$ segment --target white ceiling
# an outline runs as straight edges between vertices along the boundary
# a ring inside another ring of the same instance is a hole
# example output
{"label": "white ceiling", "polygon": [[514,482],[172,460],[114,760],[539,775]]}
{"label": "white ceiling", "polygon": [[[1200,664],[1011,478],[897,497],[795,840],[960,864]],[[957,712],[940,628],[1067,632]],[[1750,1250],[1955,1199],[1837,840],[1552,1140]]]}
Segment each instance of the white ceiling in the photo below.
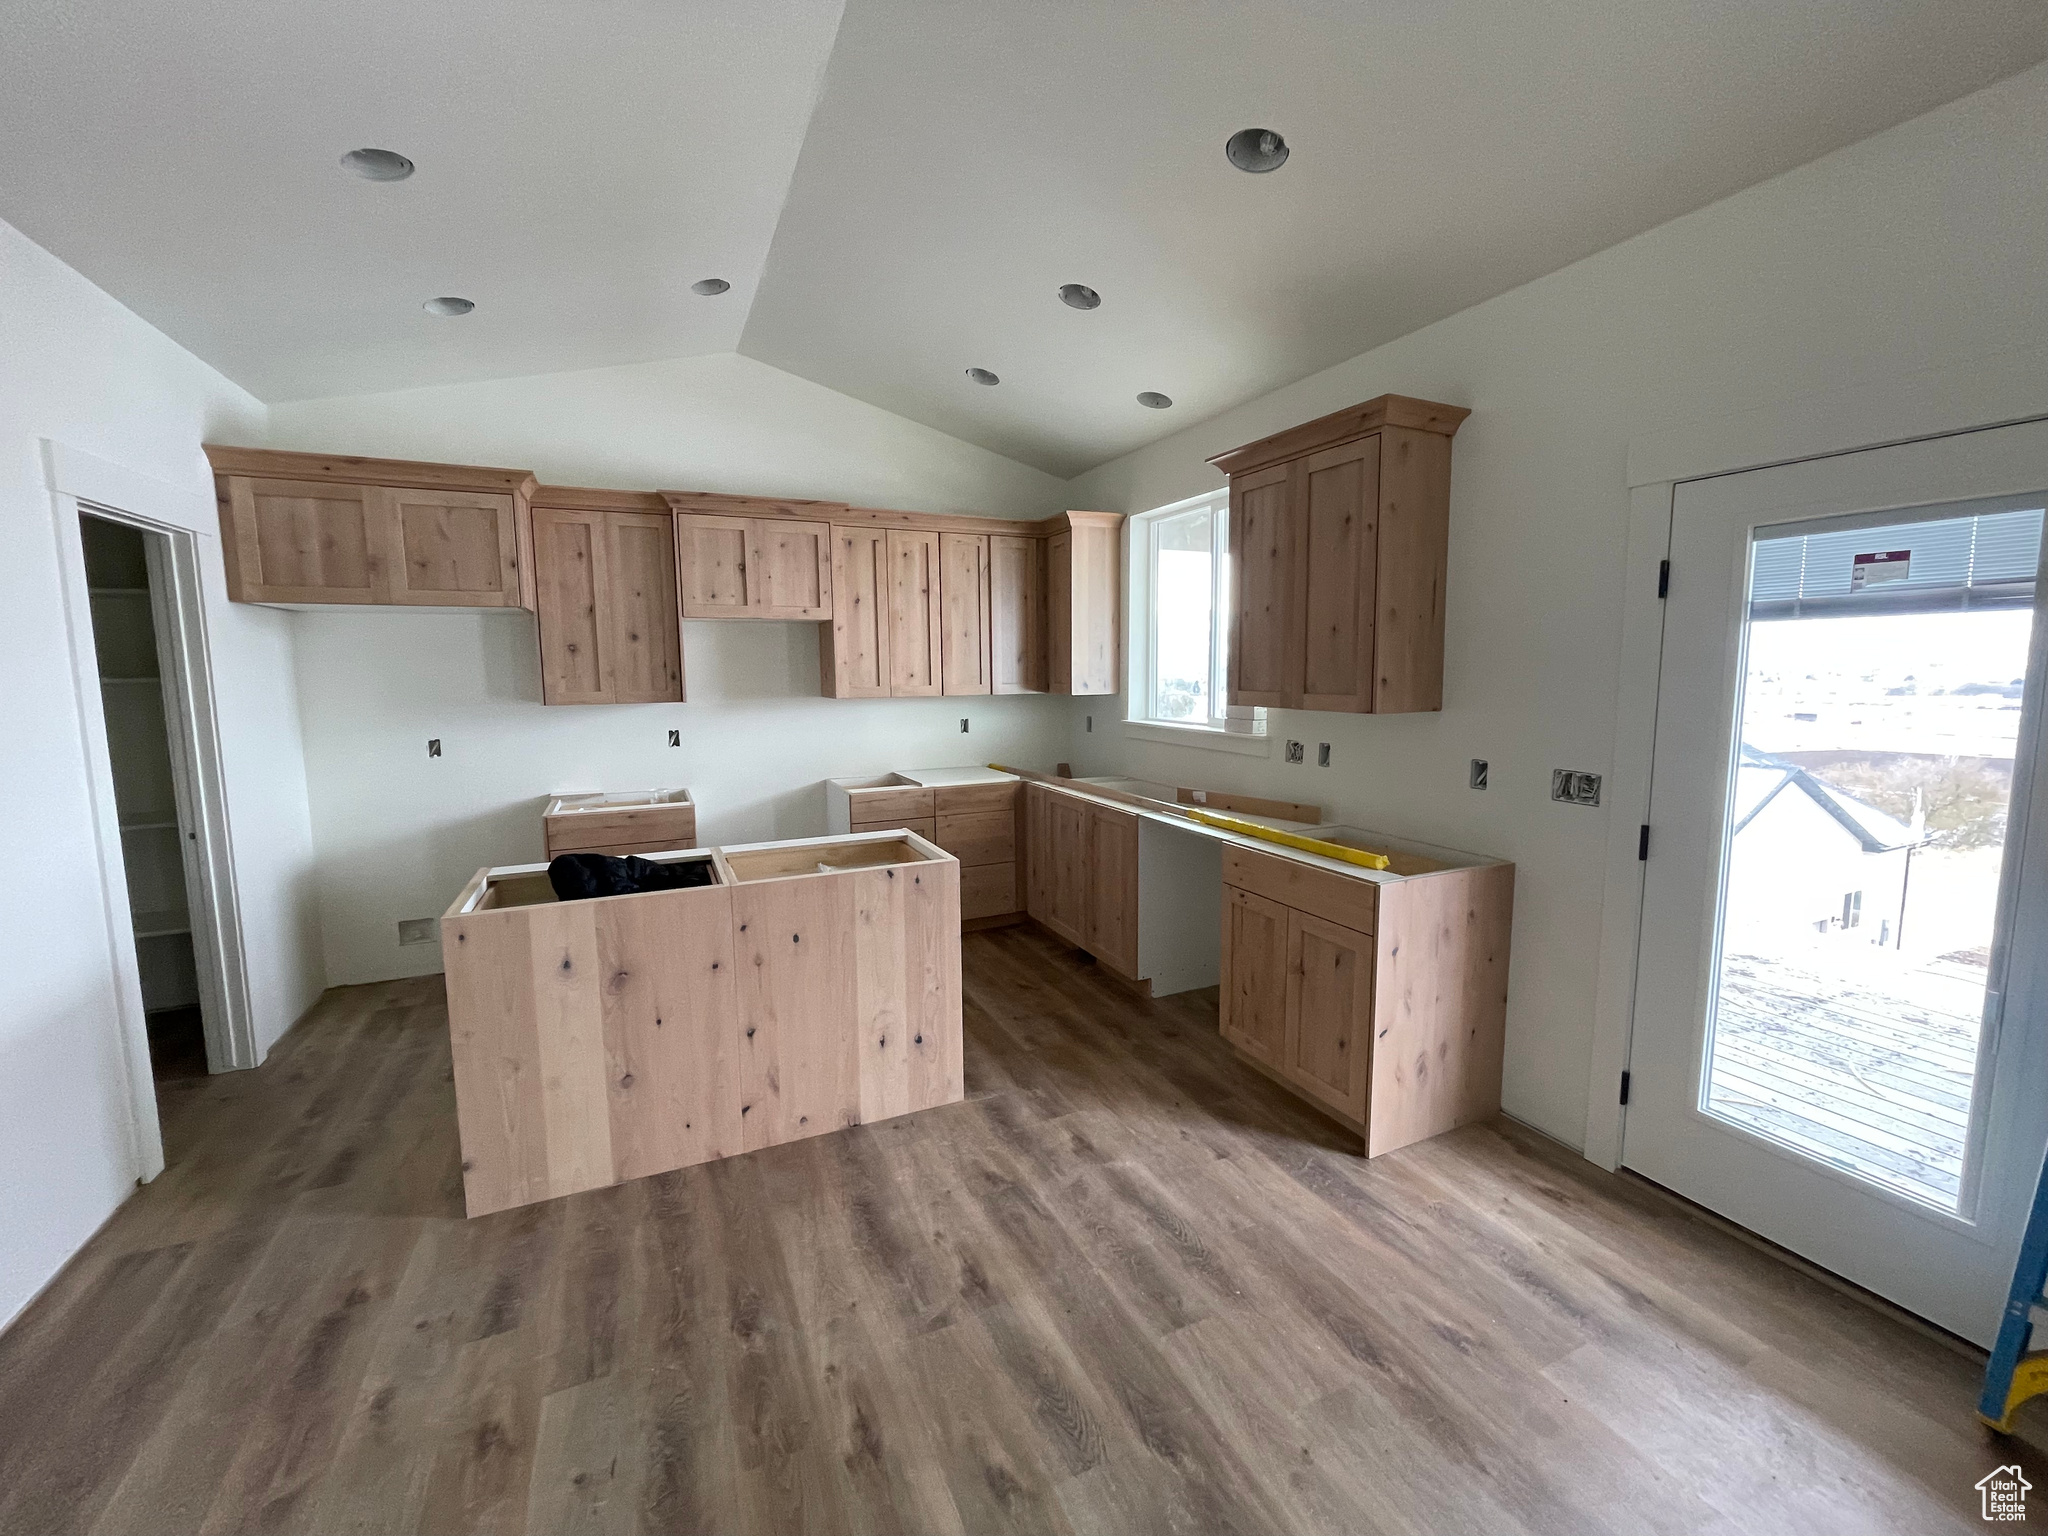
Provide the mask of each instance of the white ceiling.
{"label": "white ceiling", "polygon": [[[282,400],[734,350],[755,291],[838,25],[841,0],[395,0],[7,0],[0,14],[0,215],[262,399]],[[419,166],[411,180],[375,185],[341,170],[338,157],[357,146],[396,149]],[[474,299],[476,313],[454,320],[424,314],[422,300],[447,293]],[[688,291],[703,276],[726,277],[733,290],[711,300]]]}
{"label": "white ceiling", "polygon": [[[2035,63],[2048,53],[2048,5],[2022,0],[1302,0],[960,5],[957,0],[845,0],[692,0],[360,0],[345,8],[230,0],[81,5],[75,0],[11,0],[0,18],[0,215],[262,398],[278,400],[737,350],[1038,466],[1068,475]],[[1295,151],[1282,171],[1248,177],[1223,161],[1224,138],[1245,125],[1281,130]],[[398,149],[421,167],[403,184],[366,184],[335,165],[359,145]],[[476,299],[474,316],[437,320],[418,304],[443,292]],[[1100,289],[1100,310],[1072,312],[1054,294],[1068,280]],[[706,275],[734,284],[716,300],[687,291]],[[1170,412],[1137,406],[1141,389],[1172,395]],[[966,381],[969,365],[1000,373],[996,389]]]}

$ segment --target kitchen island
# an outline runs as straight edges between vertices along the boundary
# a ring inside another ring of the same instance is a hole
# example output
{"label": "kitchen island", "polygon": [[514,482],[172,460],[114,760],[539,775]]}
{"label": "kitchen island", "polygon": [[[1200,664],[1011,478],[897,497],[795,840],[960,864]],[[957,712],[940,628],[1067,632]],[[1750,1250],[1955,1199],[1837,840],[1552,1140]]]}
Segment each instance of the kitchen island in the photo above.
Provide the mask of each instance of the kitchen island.
{"label": "kitchen island", "polygon": [[958,860],[915,832],[887,832],[650,854],[653,862],[701,864],[704,885],[570,902],[557,901],[543,864],[479,870],[441,920],[466,1207],[472,1217],[960,1100],[963,1091]]}

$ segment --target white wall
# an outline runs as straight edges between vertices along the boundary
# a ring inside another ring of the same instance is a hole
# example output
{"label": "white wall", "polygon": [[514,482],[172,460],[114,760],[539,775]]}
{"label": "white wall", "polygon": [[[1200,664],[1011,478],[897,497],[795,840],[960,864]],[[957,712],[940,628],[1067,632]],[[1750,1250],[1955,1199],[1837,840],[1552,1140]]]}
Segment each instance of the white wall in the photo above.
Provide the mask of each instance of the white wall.
{"label": "white wall", "polygon": [[[79,707],[73,688],[54,519],[41,445],[46,438],[179,488],[200,524],[211,523],[212,481],[198,444],[207,437],[261,432],[263,406],[5,224],[0,224],[0,537],[0,606],[8,642],[0,648],[0,693],[9,707],[0,760],[8,787],[7,848],[13,875],[0,890],[0,925],[9,953],[0,982],[0,1324],[11,1317],[129,1192],[137,1175]],[[266,1048],[319,992],[310,838],[287,622],[281,615],[227,605],[217,539],[202,539],[208,631],[214,651],[223,752],[257,1028]]]}
{"label": "white wall", "polygon": [[[688,622],[684,632],[688,704],[593,707],[542,706],[533,619],[529,614],[414,614],[378,610],[293,614],[329,976],[336,984],[439,970],[438,946],[399,947],[398,920],[438,915],[478,866],[541,858],[540,805],[551,790],[685,785],[700,802],[700,840],[724,842],[823,834],[825,777],[995,760],[1053,761],[1066,741],[1067,701],[1047,698],[838,701],[819,698],[816,624]],[[1062,481],[759,363],[730,354],[566,374],[275,406],[267,446],[529,467],[546,483],[715,490],[831,499],[912,510],[1037,517],[1066,506]],[[443,757],[428,759],[427,739],[442,740]]]}
{"label": "white wall", "polygon": [[[1089,472],[1070,485],[1071,505],[1137,513],[1220,486],[1206,456],[1387,391],[1471,406],[1454,446],[1445,711],[1440,715],[1376,718],[1276,712],[1273,733],[1307,741],[1309,767],[1126,739],[1114,728],[1072,738],[1072,755],[1092,766],[1321,802],[1334,815],[1518,862],[1505,1099],[1509,1111],[1574,1146],[1583,1143],[1606,836],[1605,813],[1548,801],[1551,768],[1607,769],[1614,739],[1628,493],[1623,472],[1630,439],[1686,421],[1724,417],[1764,404],[1835,392],[1933,367],[2030,349],[2038,367],[2048,325],[2048,66],[2042,66]],[[1492,788],[1480,794],[1465,787],[1470,757],[1490,759]],[[1313,767],[1319,741],[1334,744],[1333,767]]]}

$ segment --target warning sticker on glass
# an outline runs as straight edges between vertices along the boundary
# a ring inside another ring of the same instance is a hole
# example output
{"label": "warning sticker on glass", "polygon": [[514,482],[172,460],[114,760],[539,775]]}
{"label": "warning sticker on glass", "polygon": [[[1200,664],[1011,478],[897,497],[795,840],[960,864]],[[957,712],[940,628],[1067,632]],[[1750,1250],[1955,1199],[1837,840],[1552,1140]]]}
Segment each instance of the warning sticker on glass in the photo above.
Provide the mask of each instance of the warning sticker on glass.
{"label": "warning sticker on glass", "polygon": [[1851,589],[1855,591],[1885,583],[1905,580],[1910,576],[1911,549],[1856,554],[1853,558]]}

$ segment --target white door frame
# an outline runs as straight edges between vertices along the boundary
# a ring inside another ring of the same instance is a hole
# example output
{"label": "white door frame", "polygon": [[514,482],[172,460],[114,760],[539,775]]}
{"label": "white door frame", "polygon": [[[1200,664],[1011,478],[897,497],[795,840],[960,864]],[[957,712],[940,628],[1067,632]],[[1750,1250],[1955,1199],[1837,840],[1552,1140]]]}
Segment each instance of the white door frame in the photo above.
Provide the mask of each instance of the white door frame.
{"label": "white door frame", "polygon": [[1619,1166],[1625,1112],[1619,1098],[1632,1038],[1644,868],[1639,856],[1641,829],[1647,822],[1663,642],[1664,605],[1660,597],[1660,565],[1668,558],[1675,485],[1690,480],[2048,418],[2048,379],[2036,348],[2013,348],[1818,396],[1764,403],[1726,417],[1693,421],[1630,440],[1628,455],[1629,512],[1615,738],[1609,769],[1609,820],[1583,1155],[1609,1171]]}
{"label": "white door frame", "polygon": [[151,584],[163,583],[154,601],[164,682],[167,728],[183,814],[197,837],[186,844],[193,941],[206,1024],[209,1065],[214,1071],[254,1066],[259,1062],[248,990],[203,599],[200,539],[218,536],[199,521],[212,505],[195,508],[192,493],[46,439],[44,451],[83,756],[86,764],[128,1095],[134,1163],[143,1182],[163,1171],[164,1160],[100,686],[79,517],[86,513],[164,537],[151,554]]}

